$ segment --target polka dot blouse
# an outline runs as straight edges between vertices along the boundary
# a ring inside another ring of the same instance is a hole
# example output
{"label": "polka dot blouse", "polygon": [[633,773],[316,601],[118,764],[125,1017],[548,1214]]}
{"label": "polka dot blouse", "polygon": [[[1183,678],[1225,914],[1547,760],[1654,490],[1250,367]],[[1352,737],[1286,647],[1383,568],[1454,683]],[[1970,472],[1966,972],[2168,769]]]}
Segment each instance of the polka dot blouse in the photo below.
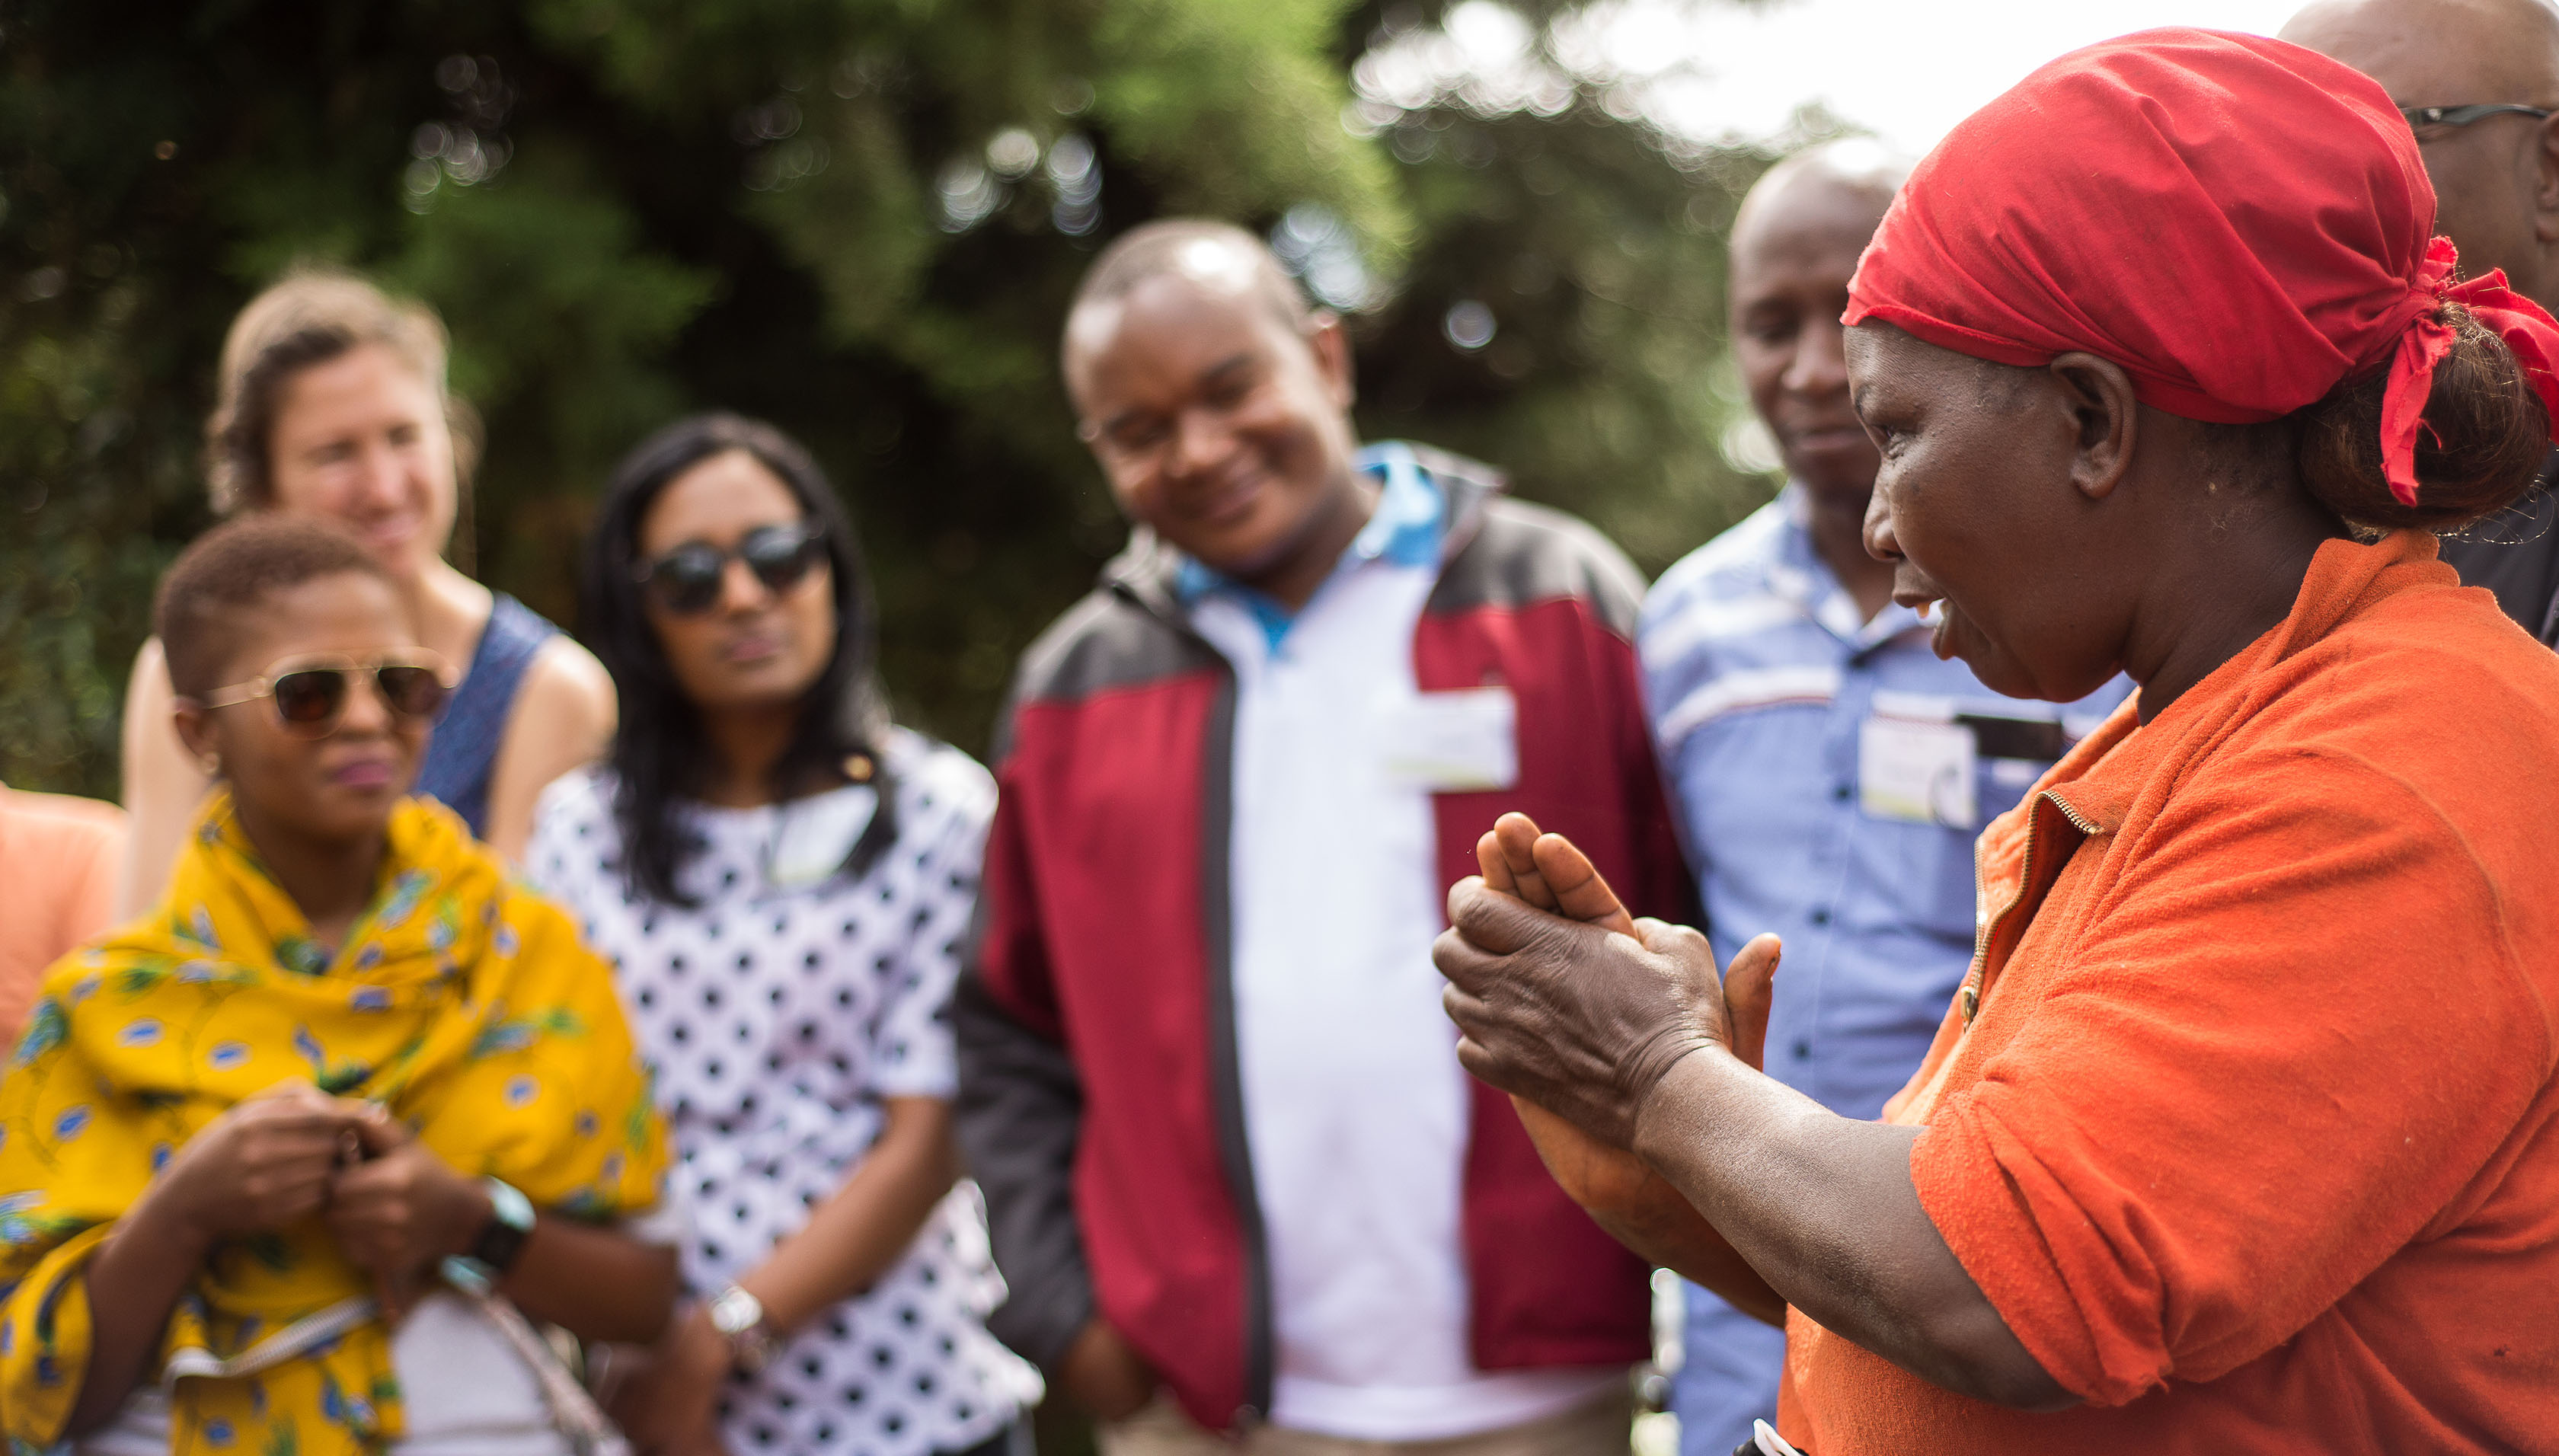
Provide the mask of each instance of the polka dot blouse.
{"label": "polka dot blouse", "polygon": [[[952,1095],[957,1065],[947,1011],[973,910],[994,786],[983,770],[958,751],[900,730],[887,752],[898,797],[898,837],[863,872],[797,889],[777,889],[768,875],[788,815],[840,807],[810,801],[776,809],[684,808],[684,822],[702,841],[677,877],[695,907],[666,905],[634,893],[623,874],[610,772],[594,768],[558,781],[543,797],[526,865],[538,886],[565,902],[615,965],[641,1044],[654,1065],[694,1226],[682,1262],[687,1290],[704,1298],[753,1268],[855,1169],[884,1127],[883,1097]],[[1039,1393],[1037,1375],[983,1332],[981,1319],[1001,1296],[975,1186],[964,1183],[938,1208],[907,1254],[867,1292],[841,1303],[793,1337],[759,1378],[730,1386],[721,1426],[732,1456],[774,1452],[910,1456],[968,1449],[998,1433]]]}

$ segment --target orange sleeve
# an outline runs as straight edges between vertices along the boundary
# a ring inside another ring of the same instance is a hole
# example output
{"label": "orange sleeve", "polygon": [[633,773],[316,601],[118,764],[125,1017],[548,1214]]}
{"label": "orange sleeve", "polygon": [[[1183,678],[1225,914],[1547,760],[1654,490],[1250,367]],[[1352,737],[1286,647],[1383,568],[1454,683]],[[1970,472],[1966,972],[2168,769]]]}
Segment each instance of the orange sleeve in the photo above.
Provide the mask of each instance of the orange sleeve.
{"label": "orange sleeve", "polygon": [[2068,963],[2039,971],[2042,993],[1970,1087],[1947,1098],[1914,1148],[1910,1167],[1922,1204],[1964,1266],[2027,1348],[2065,1388],[2096,1404],[2123,1404],[2166,1381],[2211,1381],[2286,1341],[2419,1234],[2474,1179],[2526,1110],[2552,1064],[2551,1025],[2516,960],[2497,875],[2424,798],[2382,768],[2333,754],[2297,749],[2238,755],[2199,773],[2133,846],[2123,878],[2092,906]]}
{"label": "orange sleeve", "polygon": [[0,854],[0,882],[9,885],[13,902],[32,906],[35,912],[0,926],[0,1049],[15,1045],[48,967],[64,954],[107,929],[113,913],[124,840],[121,816],[99,804],[97,813],[15,813],[7,825],[5,854]]}
{"label": "orange sleeve", "polygon": [[62,953],[107,931],[113,920],[126,833],[123,821],[103,819],[76,827],[83,832],[64,834],[64,877],[61,905],[60,941]]}

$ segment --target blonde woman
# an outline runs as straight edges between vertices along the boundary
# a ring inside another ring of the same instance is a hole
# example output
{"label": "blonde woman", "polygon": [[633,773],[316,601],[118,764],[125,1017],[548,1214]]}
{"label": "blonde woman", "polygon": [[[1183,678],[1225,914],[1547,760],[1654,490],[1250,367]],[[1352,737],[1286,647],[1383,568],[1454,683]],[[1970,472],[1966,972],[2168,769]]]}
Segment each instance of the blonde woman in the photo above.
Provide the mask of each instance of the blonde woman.
{"label": "blonde woman", "polygon": [[[433,314],[348,273],[306,270],[289,275],[253,300],[236,319],[223,349],[218,404],[207,426],[213,506],[224,514],[257,511],[323,519],[353,533],[394,581],[422,645],[463,669],[454,697],[419,773],[417,791],[456,809],[474,834],[511,859],[521,852],[539,791],[561,773],[596,756],[612,732],[616,704],[611,681],[593,657],[525,606],[474,581],[444,559],[475,453],[466,407],[446,387],[446,336]],[[137,655],[128,688],[123,737],[123,797],[132,825],[119,902],[125,916],[156,903],[210,778],[171,730],[171,689],[162,648],[155,638]]]}

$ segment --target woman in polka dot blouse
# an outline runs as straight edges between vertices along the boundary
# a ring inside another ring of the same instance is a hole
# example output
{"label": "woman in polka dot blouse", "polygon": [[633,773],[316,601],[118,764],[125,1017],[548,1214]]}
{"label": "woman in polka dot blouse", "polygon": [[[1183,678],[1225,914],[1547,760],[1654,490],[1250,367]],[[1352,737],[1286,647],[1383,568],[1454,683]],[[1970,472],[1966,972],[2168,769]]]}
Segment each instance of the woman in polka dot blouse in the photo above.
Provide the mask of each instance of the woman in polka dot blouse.
{"label": "woman in polka dot blouse", "polygon": [[898,1456],[1006,1450],[1039,1386],[1035,1373],[985,1335],[981,1318],[1000,1296],[974,1185],[960,1184],[948,1119],[957,1071],[946,1011],[974,905],[993,784],[960,752],[889,725],[873,674],[875,629],[865,575],[834,492],[805,452],[770,426],[719,414],[678,421],[634,450],[609,487],[584,566],[584,632],[618,680],[623,724],[608,764],[561,780],[544,795],[526,866],[612,959],[657,1083],[695,1229],[682,1267],[692,1299],[614,1409],[642,1456],[757,1456],[765,1451]]}

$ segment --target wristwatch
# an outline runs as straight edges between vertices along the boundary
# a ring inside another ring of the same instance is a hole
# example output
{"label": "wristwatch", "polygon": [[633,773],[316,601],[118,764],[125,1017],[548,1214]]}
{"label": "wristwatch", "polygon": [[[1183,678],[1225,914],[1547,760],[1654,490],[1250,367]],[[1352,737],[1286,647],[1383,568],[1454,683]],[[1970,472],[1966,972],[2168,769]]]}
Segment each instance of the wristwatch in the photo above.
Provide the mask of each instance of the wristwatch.
{"label": "wristwatch", "polygon": [[446,1283],[481,1295],[491,1292],[520,1255],[536,1220],[535,1210],[525,1194],[495,1177],[483,1180],[493,1208],[493,1217],[467,1251],[445,1257],[439,1268]]}
{"label": "wristwatch", "polygon": [[780,1346],[766,1319],[765,1310],[758,1297],[732,1282],[707,1304],[705,1312],[713,1329],[728,1341],[733,1370],[750,1377],[762,1371]]}

